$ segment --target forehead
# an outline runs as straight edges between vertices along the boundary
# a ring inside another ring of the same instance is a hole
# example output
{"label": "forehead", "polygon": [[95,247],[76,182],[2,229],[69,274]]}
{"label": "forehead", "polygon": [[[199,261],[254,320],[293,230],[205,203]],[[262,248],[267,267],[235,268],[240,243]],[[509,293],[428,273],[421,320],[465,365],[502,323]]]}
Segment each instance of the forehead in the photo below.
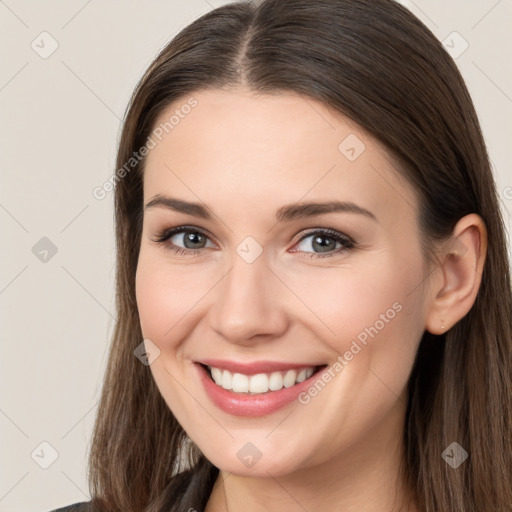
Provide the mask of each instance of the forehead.
{"label": "forehead", "polygon": [[353,121],[320,102],[294,93],[258,94],[246,89],[199,91],[176,101],[162,112],[156,121],[155,128],[160,128],[160,139],[153,137],[156,144],[147,157],[144,173],[144,201],[157,194],[167,194],[193,201],[203,201],[209,205],[228,200],[233,207],[239,202],[245,206],[279,205],[292,202],[322,199],[357,200],[372,206],[374,212],[403,213],[415,207],[415,193],[393,167],[388,154],[381,144]]}

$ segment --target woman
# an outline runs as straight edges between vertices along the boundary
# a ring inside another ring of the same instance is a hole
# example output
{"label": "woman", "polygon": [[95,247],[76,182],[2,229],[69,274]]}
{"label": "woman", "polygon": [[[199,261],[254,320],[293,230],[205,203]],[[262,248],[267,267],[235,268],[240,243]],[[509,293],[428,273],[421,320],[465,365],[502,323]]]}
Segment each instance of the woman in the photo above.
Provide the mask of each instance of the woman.
{"label": "woman", "polygon": [[185,28],[155,59],[136,88],[125,119],[115,173],[118,318],[95,427],[90,459],[91,502],[60,510],[137,511],[312,511],[503,512],[512,508],[511,288],[504,229],[489,160],[474,107],[457,67],[431,32],[406,9],[389,0],[266,0],[256,5],[244,1],[215,9]]}

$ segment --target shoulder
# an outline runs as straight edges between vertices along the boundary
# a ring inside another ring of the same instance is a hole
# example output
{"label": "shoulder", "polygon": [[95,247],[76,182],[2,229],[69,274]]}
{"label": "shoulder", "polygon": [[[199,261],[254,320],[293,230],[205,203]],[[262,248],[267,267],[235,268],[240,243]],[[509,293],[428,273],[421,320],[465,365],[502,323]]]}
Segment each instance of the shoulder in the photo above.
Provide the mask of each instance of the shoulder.
{"label": "shoulder", "polygon": [[94,509],[92,508],[91,501],[87,501],[89,502],[80,502],[62,507],[60,508],[51,510],[50,512],[93,512]]}

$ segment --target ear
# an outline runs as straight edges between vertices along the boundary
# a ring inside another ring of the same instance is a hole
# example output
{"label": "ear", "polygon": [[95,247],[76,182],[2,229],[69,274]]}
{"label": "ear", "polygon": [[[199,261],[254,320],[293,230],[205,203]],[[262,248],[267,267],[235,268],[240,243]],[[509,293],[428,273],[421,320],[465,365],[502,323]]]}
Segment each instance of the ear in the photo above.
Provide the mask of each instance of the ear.
{"label": "ear", "polygon": [[451,237],[441,248],[439,260],[440,264],[438,278],[434,280],[431,286],[431,296],[427,309],[426,324],[425,328],[432,334],[440,335],[447,331],[468,313],[475,301],[481,282],[483,270],[487,252],[487,231],[483,220],[478,214],[470,214],[459,220],[454,229]]}

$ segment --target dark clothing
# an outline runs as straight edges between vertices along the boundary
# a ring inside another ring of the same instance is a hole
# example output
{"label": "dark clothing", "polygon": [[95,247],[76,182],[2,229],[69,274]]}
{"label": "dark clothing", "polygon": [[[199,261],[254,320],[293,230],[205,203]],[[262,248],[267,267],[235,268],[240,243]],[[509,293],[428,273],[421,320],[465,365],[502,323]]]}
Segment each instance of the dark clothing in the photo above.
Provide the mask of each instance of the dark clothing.
{"label": "dark clothing", "polygon": [[[206,459],[202,457],[193,470],[186,470],[173,477],[159,499],[158,504],[158,510],[167,511],[171,509],[187,512],[194,510],[197,512],[203,512],[212,490],[219,472],[218,468],[214,466]],[[92,506],[92,501],[86,501],[68,505],[49,512],[97,512],[97,509]]]}

